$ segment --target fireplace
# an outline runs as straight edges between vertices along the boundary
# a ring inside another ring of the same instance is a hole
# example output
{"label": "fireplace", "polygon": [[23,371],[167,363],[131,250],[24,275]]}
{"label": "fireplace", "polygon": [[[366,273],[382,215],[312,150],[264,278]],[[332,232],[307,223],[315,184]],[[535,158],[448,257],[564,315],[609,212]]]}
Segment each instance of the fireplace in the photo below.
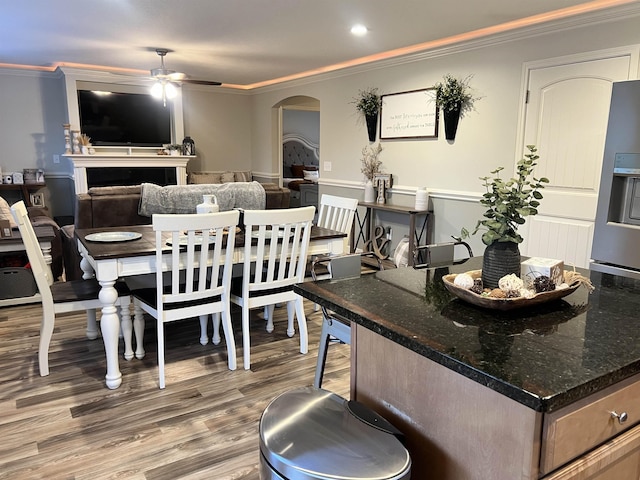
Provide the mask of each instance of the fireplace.
{"label": "fireplace", "polygon": [[176,169],[168,167],[123,167],[119,168],[87,168],[86,171],[88,188],[94,187],[138,185],[142,183],[153,183],[162,186],[177,184]]}
{"label": "fireplace", "polygon": [[75,189],[76,193],[86,193],[89,187],[98,186],[127,185],[133,185],[145,182],[163,185],[169,185],[173,184],[182,185],[186,184],[186,166],[189,160],[196,156],[183,156],[131,153],[125,150],[124,153],[97,153],[93,155],[64,155],[73,163]]}

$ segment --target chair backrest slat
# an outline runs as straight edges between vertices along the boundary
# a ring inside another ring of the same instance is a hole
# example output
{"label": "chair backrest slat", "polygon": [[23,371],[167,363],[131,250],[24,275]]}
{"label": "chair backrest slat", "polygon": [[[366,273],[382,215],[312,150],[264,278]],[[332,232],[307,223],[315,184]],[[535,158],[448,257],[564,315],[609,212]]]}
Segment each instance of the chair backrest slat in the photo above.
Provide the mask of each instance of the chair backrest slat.
{"label": "chair backrest slat", "polygon": [[305,267],[313,217],[315,213],[315,206],[297,208],[265,210],[248,210],[244,211],[245,239],[243,276],[249,281],[242,282],[247,292],[275,288],[282,288],[304,281]]}
{"label": "chair backrest slat", "polygon": [[323,194],[321,198],[317,224],[318,226],[346,233],[348,237],[350,236],[358,203],[357,199],[348,198],[325,194]]}
{"label": "chair backrest slat", "polygon": [[[167,304],[211,299],[229,293],[234,252],[236,228],[239,218],[239,211],[232,211],[207,214],[157,214],[152,216],[152,225],[156,233],[156,270],[161,273],[167,258],[170,263],[170,287],[166,288],[162,274],[157,276],[157,304],[159,315]],[[167,242],[167,233],[171,234]],[[165,250],[170,247],[170,254]]]}

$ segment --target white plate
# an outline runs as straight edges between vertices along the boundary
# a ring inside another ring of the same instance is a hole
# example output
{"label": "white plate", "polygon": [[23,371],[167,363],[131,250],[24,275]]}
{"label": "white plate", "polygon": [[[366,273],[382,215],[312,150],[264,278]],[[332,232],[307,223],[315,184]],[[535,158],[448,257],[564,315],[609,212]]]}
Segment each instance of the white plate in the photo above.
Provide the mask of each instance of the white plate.
{"label": "white plate", "polygon": [[[251,236],[254,238],[259,238],[260,235],[258,231],[253,231]],[[284,232],[283,230],[279,230],[277,235],[279,238],[283,238],[284,234]],[[271,237],[271,230],[267,230],[265,234],[266,239]]]}
{"label": "white plate", "polygon": [[[186,235],[181,235],[179,238],[179,244],[180,246],[184,246],[188,245],[188,236]],[[203,238],[204,237],[200,235],[196,235],[194,239],[194,245],[198,245],[202,244]],[[166,241],[167,246],[168,245],[172,245],[173,241],[170,239]],[[210,236],[209,239],[210,243],[214,241],[214,240],[213,236]]]}
{"label": "white plate", "polygon": [[93,242],[121,242],[134,240],[138,239],[142,237],[142,233],[132,232],[100,232],[86,235],[85,240]]}

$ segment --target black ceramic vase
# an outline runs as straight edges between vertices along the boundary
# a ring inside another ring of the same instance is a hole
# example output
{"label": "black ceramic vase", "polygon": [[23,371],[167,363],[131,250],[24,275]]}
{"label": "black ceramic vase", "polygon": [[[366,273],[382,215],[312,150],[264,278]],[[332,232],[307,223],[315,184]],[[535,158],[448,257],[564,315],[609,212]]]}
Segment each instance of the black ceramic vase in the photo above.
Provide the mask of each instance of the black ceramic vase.
{"label": "black ceramic vase", "polygon": [[498,282],[502,277],[513,273],[519,277],[521,268],[520,265],[521,261],[519,247],[517,243],[513,242],[495,242],[485,248],[483,259],[482,275],[483,287],[492,289],[498,287]]}
{"label": "black ceramic vase", "polygon": [[377,113],[376,115],[366,115],[365,117],[368,134],[369,142],[375,142],[376,138],[378,118]]}
{"label": "black ceramic vase", "polygon": [[460,117],[460,108],[458,107],[451,110],[444,109],[444,116],[445,136],[447,140],[454,140],[456,135],[457,130]]}

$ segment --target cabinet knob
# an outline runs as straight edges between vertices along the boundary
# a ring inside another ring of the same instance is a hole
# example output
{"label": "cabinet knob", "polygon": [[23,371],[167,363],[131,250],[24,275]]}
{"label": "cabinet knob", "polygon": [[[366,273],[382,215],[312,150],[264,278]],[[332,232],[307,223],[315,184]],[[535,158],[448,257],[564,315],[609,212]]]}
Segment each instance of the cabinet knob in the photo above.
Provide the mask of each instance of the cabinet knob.
{"label": "cabinet knob", "polygon": [[626,412],[623,412],[619,414],[617,412],[613,411],[611,412],[610,413],[612,418],[616,418],[618,420],[619,424],[623,424],[624,423],[628,420],[628,416]]}

